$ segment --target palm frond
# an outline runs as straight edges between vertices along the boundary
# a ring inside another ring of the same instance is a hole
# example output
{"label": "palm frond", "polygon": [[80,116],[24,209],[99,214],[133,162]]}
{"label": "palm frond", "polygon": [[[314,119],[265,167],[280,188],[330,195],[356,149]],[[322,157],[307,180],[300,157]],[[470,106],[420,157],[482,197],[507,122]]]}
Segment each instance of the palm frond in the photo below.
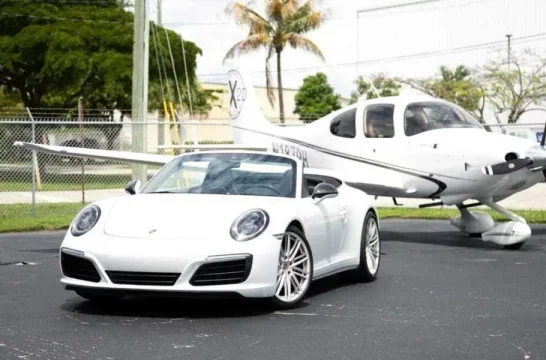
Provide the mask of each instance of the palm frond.
{"label": "palm frond", "polygon": [[258,49],[263,46],[264,47],[271,43],[271,39],[267,33],[257,34],[251,35],[247,38],[237,43],[231,47],[224,57],[223,62],[229,59],[234,57],[235,55],[239,55],[246,54]]}
{"label": "palm frond", "polygon": [[301,34],[307,32],[318,29],[327,19],[329,14],[329,10],[324,10],[318,11],[314,9],[313,0],[308,0],[305,4],[299,7],[295,13],[285,19],[284,27],[286,32],[292,32]]}
{"label": "palm frond", "polygon": [[266,60],[266,84],[267,96],[269,101],[272,106],[274,106],[275,101],[275,97],[274,92],[271,86],[271,71],[269,62],[275,51],[273,44],[270,44],[268,54]]}
{"label": "palm frond", "polygon": [[280,22],[289,17],[293,16],[298,10],[299,0],[268,0],[266,7],[266,13],[268,18],[273,20],[277,22]]}
{"label": "palm frond", "polygon": [[320,49],[315,43],[308,39],[298,34],[294,33],[288,33],[283,35],[283,43],[288,42],[293,49],[302,49],[309,52],[313,53],[319,57],[324,61],[324,55]]}
{"label": "palm frond", "polygon": [[250,29],[249,34],[268,33],[272,30],[272,25],[268,21],[255,11],[249,7],[245,5],[238,2],[232,2],[225,8],[225,13],[230,16],[233,17],[238,26],[248,25]]}

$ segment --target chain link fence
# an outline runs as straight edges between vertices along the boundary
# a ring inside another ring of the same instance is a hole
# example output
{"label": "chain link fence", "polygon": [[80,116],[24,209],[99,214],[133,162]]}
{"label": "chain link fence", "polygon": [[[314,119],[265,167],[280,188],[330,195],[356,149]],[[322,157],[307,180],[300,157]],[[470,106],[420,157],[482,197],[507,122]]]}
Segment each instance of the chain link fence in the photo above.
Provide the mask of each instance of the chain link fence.
{"label": "chain link fence", "polygon": [[[152,115],[144,122],[133,121],[128,113],[121,110],[102,111],[94,110],[81,111],[70,109],[5,109],[0,111],[0,222],[17,216],[26,217],[30,216],[65,215],[70,219],[86,203],[123,194],[125,185],[135,177],[135,165],[112,161],[72,158],[33,152],[12,145],[17,141],[21,141],[63,146],[170,154],[175,155],[178,151],[170,149],[161,149],[161,146],[173,144],[193,144],[195,139],[201,144],[232,144],[232,132],[230,119],[205,119],[194,123],[184,122],[178,123]],[[540,141],[545,127],[539,124],[491,124],[489,130]],[[148,179],[158,170],[159,166],[145,166]]]}
{"label": "chain link fence", "polygon": [[34,152],[14,146],[14,142],[20,141],[69,147],[168,154],[176,155],[180,150],[160,149],[161,146],[176,144],[193,144],[195,140],[201,144],[232,144],[232,132],[229,119],[209,119],[193,123],[171,121],[151,114],[145,123],[131,120],[129,113],[118,110],[106,111],[88,110],[80,112],[69,109],[5,109],[0,111],[0,222],[16,217],[43,216],[54,213],[58,216],[72,217],[87,203],[123,194],[126,184],[135,177],[135,167],[145,168],[148,180],[158,170],[159,166],[143,166],[113,161],[73,158]]}

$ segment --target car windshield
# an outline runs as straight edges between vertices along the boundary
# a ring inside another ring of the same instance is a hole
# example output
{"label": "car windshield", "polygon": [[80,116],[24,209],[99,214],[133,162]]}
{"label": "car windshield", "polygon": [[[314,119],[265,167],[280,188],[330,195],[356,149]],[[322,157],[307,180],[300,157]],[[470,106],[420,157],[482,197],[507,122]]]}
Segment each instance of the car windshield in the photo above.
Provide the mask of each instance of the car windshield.
{"label": "car windshield", "polygon": [[202,152],[179,157],[168,163],[146,184],[140,193],[183,193],[206,194],[245,195],[286,197],[295,197],[297,166],[294,160],[276,155],[244,153],[218,153]]}
{"label": "car windshield", "polygon": [[456,128],[479,128],[483,129],[483,127],[474,117],[461,107],[457,105],[438,102],[420,102],[408,105],[405,112],[405,135],[410,136],[415,135],[427,131],[439,129]]}

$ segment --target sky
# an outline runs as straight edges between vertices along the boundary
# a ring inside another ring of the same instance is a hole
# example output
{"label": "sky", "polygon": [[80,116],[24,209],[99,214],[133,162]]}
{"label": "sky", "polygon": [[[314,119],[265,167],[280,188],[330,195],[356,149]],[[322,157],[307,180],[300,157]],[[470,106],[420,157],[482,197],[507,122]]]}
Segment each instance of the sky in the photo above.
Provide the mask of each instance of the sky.
{"label": "sky", "polygon": [[[507,44],[506,34],[512,34],[512,51],[530,48],[546,55],[546,0],[430,0],[426,3],[382,9],[375,8],[420,1],[418,0],[317,0],[316,9],[328,9],[329,19],[322,28],[306,35],[323,50],[325,62],[303,51],[287,48],[282,54],[283,86],[289,88],[298,88],[305,77],[320,71],[324,72],[337,93],[347,98],[355,87],[354,82],[357,76],[379,73],[395,76],[419,78],[437,75],[440,64],[454,67],[460,63],[473,67],[483,65],[489,56],[506,56]],[[226,82],[225,68],[222,64],[223,56],[233,44],[245,38],[248,30],[237,25],[223,12],[229,0],[162,0],[162,22],[164,26],[181,34],[184,39],[195,42],[204,52],[198,60],[197,74],[201,81],[214,82]],[[251,65],[255,85],[265,85],[265,50],[243,57],[245,62]],[[156,21],[158,0],[150,0],[150,18]],[[254,0],[252,7],[263,14],[263,0]],[[272,69],[276,67],[276,61],[271,60]]]}

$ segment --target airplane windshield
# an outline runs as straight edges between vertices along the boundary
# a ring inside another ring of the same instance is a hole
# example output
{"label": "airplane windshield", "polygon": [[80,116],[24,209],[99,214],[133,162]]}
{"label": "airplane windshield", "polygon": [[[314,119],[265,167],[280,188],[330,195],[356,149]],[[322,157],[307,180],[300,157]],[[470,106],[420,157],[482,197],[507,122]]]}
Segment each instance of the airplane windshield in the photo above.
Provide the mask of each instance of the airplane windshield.
{"label": "airplane windshield", "polygon": [[431,130],[453,128],[479,128],[483,129],[483,126],[468,112],[459,106],[451,104],[436,102],[420,102],[408,105],[405,112],[405,135],[410,136]]}

